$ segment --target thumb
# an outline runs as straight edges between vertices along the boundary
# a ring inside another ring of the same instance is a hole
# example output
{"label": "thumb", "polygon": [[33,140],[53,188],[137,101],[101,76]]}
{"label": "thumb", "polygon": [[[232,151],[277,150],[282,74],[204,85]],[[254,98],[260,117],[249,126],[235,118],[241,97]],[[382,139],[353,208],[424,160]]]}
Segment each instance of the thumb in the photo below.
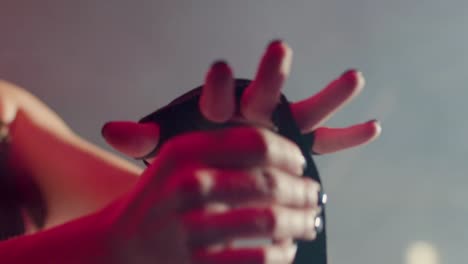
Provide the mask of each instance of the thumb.
{"label": "thumb", "polygon": [[16,116],[18,107],[17,108],[17,104],[13,99],[12,101],[11,95],[6,92],[7,91],[2,91],[0,87],[0,122],[8,125],[12,123]]}
{"label": "thumb", "polygon": [[107,143],[113,147],[116,150],[124,154],[133,158],[140,158],[150,153],[157,146],[159,138],[160,130],[158,125],[153,123],[138,123],[131,121],[112,121],[105,124],[102,129],[102,134]]}

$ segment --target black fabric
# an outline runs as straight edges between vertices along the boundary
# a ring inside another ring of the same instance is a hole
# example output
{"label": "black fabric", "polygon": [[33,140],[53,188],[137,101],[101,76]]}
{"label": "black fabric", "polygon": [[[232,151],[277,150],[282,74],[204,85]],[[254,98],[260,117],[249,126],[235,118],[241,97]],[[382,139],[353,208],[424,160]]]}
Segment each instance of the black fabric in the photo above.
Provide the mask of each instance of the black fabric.
{"label": "black fabric", "polygon": [[[232,122],[220,124],[205,119],[199,109],[199,99],[202,87],[198,87],[172,101],[170,104],[148,115],[140,120],[141,123],[152,122],[157,123],[160,127],[160,141],[157,148],[147,155],[140,159],[148,158],[154,156],[162,145],[174,136],[192,131],[219,129],[235,126],[240,124]],[[313,132],[303,136],[294,120],[290,110],[289,103],[284,95],[281,95],[281,99],[272,116],[272,121],[278,129],[277,133],[295,142],[300,148],[307,162],[304,175],[311,178],[320,183],[321,183],[318,171],[310,153],[314,138]],[[326,229],[324,224],[323,230],[314,241],[298,241],[298,251],[294,263],[299,264],[311,263],[318,264],[327,264]],[[246,87],[250,84],[249,80],[241,79],[237,79],[235,83],[236,88],[237,108],[239,108],[239,102],[242,94]],[[325,207],[322,211],[322,218],[325,224]]]}

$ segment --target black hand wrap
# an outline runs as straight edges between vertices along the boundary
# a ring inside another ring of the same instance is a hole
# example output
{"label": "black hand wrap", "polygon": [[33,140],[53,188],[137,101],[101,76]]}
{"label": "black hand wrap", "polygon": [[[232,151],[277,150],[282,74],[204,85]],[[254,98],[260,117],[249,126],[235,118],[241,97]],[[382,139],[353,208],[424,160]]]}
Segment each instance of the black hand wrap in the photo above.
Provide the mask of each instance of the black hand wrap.
{"label": "black hand wrap", "polygon": [[[141,159],[143,159],[155,156],[160,147],[169,139],[177,135],[191,131],[202,130],[211,130],[235,126],[240,124],[235,122],[221,123],[215,123],[205,119],[199,109],[199,101],[202,87],[198,87],[179,97],[166,106],[141,119],[140,123],[152,122],[157,123],[160,128],[160,137],[158,146],[152,152]],[[297,144],[300,148],[306,160],[306,166],[303,175],[307,176],[320,183],[319,174],[311,155],[311,149],[314,139],[314,133],[303,135],[295,122],[290,109],[289,103],[284,95],[281,95],[281,99],[272,116],[273,123],[277,128],[277,133],[289,139]],[[327,264],[326,235],[325,224],[322,233],[317,234],[317,238],[313,241],[298,241],[298,251],[294,263],[299,264],[311,263],[318,264]],[[238,106],[243,92],[250,82],[249,80],[237,79],[235,83],[236,88],[235,92]],[[323,223],[325,223],[325,208],[322,209],[322,216]]]}

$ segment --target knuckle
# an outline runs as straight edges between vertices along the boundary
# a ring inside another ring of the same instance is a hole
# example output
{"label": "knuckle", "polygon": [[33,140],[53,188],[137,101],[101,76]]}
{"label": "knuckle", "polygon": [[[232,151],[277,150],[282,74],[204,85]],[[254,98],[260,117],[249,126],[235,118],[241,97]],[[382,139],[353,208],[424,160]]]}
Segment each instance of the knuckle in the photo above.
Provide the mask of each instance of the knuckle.
{"label": "knuckle", "polygon": [[271,250],[266,247],[263,247],[258,250],[256,255],[255,258],[255,263],[264,264],[269,263],[270,256],[271,254]]}
{"label": "knuckle", "polygon": [[192,194],[193,199],[200,200],[204,200],[209,196],[212,191],[214,184],[214,177],[215,171],[211,169],[205,168],[188,168],[183,171],[181,176],[182,178],[179,188],[179,192],[186,194]]}
{"label": "knuckle", "polygon": [[272,137],[271,132],[263,128],[249,128],[245,130],[245,139],[249,145],[253,147],[255,151],[264,157],[268,157],[270,155],[271,151],[272,141]]}
{"label": "knuckle", "polygon": [[258,187],[261,193],[264,195],[268,198],[274,200],[278,198],[280,190],[280,187],[279,180],[274,170],[270,169],[268,169],[263,171],[257,182]]}
{"label": "knuckle", "polygon": [[215,183],[214,180],[215,170],[206,168],[202,168],[204,169],[199,169],[195,171],[192,177],[193,179],[195,191],[203,198],[209,196],[213,189]]}
{"label": "knuckle", "polygon": [[293,256],[291,256],[290,249],[290,247],[280,246],[270,246],[272,247],[265,248],[264,255],[264,262],[260,262],[263,263],[292,263]]}
{"label": "knuckle", "polygon": [[195,175],[194,171],[191,169],[184,169],[180,174],[181,179],[179,185],[179,192],[184,193],[197,193],[200,188],[200,183]]}
{"label": "knuckle", "polygon": [[270,235],[276,232],[278,222],[277,219],[277,213],[275,208],[273,207],[266,207],[262,209],[261,210],[261,217],[258,218],[255,224],[256,224],[258,229],[265,233],[269,235]]}
{"label": "knuckle", "polygon": [[305,182],[306,182],[305,186],[306,198],[306,205],[319,206],[321,206],[320,203],[322,198],[318,196],[321,190],[321,185],[317,182],[309,178],[305,178]]}
{"label": "knuckle", "polygon": [[183,134],[185,135],[179,135],[172,138],[168,140],[162,144],[158,154],[158,157],[164,158],[164,162],[169,162],[167,163],[171,164],[178,161],[182,159],[182,154],[185,154],[187,151],[187,142],[191,142],[186,138],[190,136],[188,135]]}
{"label": "knuckle", "polygon": [[304,177],[302,180],[304,181],[304,186],[305,186],[307,191],[311,191],[309,190],[315,191],[319,191],[321,189],[321,185],[316,181],[308,177]]}
{"label": "knuckle", "polygon": [[169,140],[162,145],[161,146],[158,156],[164,158],[168,159],[168,158],[172,157],[174,152],[178,152],[175,150],[177,145],[175,141],[178,139],[172,139],[170,140]]}

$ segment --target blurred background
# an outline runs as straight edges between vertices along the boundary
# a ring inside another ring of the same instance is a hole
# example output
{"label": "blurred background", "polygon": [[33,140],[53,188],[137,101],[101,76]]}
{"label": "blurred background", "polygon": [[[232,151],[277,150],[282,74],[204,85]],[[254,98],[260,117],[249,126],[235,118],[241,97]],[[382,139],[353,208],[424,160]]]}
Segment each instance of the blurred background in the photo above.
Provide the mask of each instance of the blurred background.
{"label": "blurred background", "polygon": [[290,99],[298,100],[314,94],[348,68],[360,68],[367,80],[367,85],[361,96],[327,123],[331,126],[345,126],[375,118],[381,121],[384,130],[381,138],[370,145],[330,156],[320,156],[317,160],[329,197],[328,216],[330,263],[433,264],[466,263],[468,239],[468,199],[466,169],[468,123],[465,116],[468,109],[465,99],[468,62],[468,2],[463,0],[429,1],[340,0],[230,1],[135,0],[131,1],[57,0],[26,1],[22,0],[0,0],[0,77],[27,88],[53,108],[82,136],[109,150],[100,134],[100,128],[108,120],[135,120],[160,107],[176,96],[202,83],[206,71],[211,63],[218,59],[225,59],[233,66],[236,76],[250,78],[254,75],[258,61],[265,47],[272,39],[281,38],[289,42],[295,52],[293,70],[285,90]]}

